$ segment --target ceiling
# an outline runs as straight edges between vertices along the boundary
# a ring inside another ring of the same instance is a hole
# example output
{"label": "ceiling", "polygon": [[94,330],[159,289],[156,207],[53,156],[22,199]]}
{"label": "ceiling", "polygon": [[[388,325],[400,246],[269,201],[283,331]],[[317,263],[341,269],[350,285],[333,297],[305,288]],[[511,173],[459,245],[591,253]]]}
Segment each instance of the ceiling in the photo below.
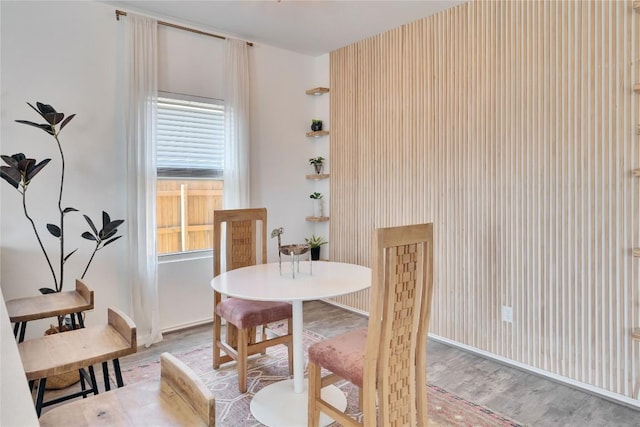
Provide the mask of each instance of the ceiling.
{"label": "ceiling", "polygon": [[120,9],[147,15],[163,20],[258,43],[262,43],[312,56],[318,56],[358,41],[462,3],[457,0],[368,1],[342,0],[323,1],[307,0],[265,0],[261,1],[239,0],[199,1],[139,1],[103,1]]}

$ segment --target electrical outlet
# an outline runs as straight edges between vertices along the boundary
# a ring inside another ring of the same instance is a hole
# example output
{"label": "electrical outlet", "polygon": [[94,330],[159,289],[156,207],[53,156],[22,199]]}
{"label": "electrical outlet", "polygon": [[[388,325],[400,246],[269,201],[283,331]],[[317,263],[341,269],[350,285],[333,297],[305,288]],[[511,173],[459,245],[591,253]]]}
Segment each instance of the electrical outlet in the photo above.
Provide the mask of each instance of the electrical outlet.
{"label": "electrical outlet", "polygon": [[503,304],[502,309],[502,321],[513,323],[513,308],[510,306],[504,306]]}

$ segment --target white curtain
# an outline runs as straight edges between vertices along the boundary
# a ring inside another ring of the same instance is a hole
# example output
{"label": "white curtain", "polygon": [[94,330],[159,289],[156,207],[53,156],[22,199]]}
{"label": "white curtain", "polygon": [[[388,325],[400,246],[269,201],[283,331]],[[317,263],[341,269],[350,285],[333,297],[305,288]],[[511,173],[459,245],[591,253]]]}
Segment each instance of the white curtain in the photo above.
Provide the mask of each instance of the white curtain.
{"label": "white curtain", "polygon": [[157,95],[157,21],[152,19],[129,13],[125,21],[128,26],[128,56],[125,61],[128,67],[127,161],[127,183],[129,256],[132,297],[134,315],[139,337],[144,338],[146,347],[163,339],[160,330],[158,294],[156,230],[156,150],[155,146]]}
{"label": "white curtain", "polygon": [[250,91],[249,62],[248,46],[244,41],[226,38],[225,71],[225,153],[223,203],[225,209],[249,208],[249,187],[250,183],[249,168]]}

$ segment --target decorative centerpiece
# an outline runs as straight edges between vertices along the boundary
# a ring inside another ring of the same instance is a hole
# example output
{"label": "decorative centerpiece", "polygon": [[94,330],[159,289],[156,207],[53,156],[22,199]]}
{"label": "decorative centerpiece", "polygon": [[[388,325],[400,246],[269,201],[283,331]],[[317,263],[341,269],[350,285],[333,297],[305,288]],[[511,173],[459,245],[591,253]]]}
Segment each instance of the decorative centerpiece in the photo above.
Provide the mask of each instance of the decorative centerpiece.
{"label": "decorative centerpiece", "polygon": [[[296,267],[299,274],[300,271],[300,256],[309,253],[311,247],[307,244],[297,244],[281,245],[281,235],[285,230],[281,227],[271,231],[271,238],[277,237],[278,245],[279,271],[282,276],[282,255],[291,256],[291,265],[292,277],[295,278]],[[311,258],[309,255],[310,274],[312,274]]]}

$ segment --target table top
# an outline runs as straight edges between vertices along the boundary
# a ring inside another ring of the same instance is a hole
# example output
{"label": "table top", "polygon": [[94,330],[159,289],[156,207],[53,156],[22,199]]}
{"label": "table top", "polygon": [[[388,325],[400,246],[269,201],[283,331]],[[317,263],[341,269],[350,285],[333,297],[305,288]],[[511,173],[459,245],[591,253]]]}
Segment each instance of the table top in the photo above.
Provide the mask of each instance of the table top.
{"label": "table top", "polygon": [[227,296],[262,301],[283,301],[310,300],[326,298],[347,294],[368,288],[371,284],[371,268],[345,263],[319,261],[312,263],[312,275],[308,261],[300,261],[300,271],[296,273],[293,279],[291,272],[291,262],[282,261],[282,274],[280,274],[278,263],[260,264],[225,272],[217,276],[210,282],[213,289]]}

